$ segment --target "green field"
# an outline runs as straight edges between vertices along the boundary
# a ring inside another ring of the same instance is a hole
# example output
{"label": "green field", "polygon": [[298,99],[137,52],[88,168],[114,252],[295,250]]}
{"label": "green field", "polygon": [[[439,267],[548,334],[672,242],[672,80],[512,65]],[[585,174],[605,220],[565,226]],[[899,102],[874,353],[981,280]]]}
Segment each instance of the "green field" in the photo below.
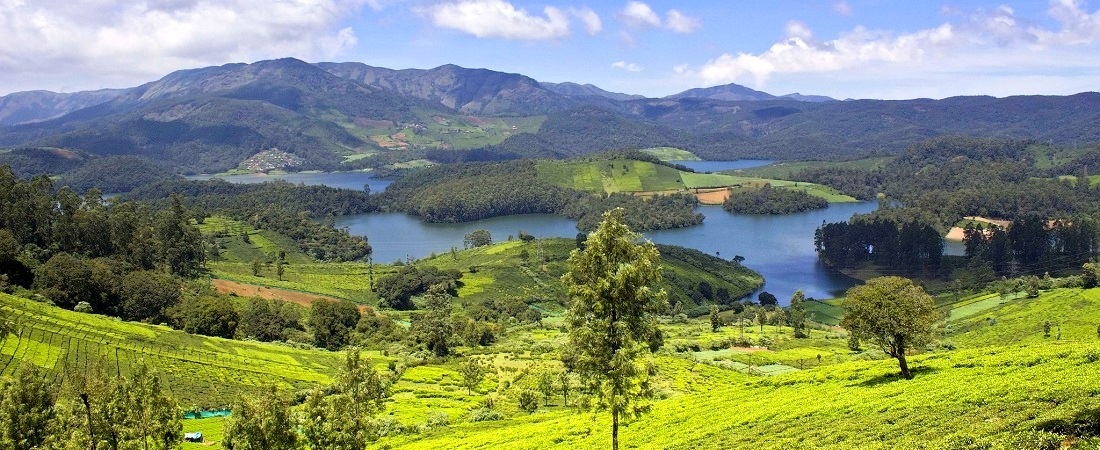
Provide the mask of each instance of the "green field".
{"label": "green field", "polygon": [[[712,332],[708,321],[665,321],[665,347],[656,357],[659,396],[651,412],[621,430],[621,440],[628,448],[853,448],[988,448],[955,446],[963,441],[998,442],[1005,448],[1059,448],[1062,444],[1094,449],[1098,441],[1086,433],[1068,438],[1062,434],[1094,419],[1096,386],[1100,386],[1100,339],[1095,332],[1100,319],[1100,290],[1057,289],[1033,299],[1017,298],[951,321],[946,339],[958,349],[926,351],[909,359],[917,377],[910,381],[896,378],[897,365],[873,349],[860,354],[847,349],[845,332],[831,327],[811,328],[809,339],[792,339],[789,328],[751,325],[744,328],[744,339],[768,344],[766,349],[731,348],[727,342],[743,335],[736,322]],[[556,353],[565,340],[553,316],[542,326],[517,326],[491,348],[459,348],[459,353],[479,355],[495,369],[471,395],[460,386],[455,359],[410,366],[392,387],[382,418],[401,432],[384,436],[376,448],[606,448],[610,425],[606,415],[579,413],[556,396],[534,413],[521,412],[513,397],[519,389],[533,386],[537,371],[560,367]],[[188,405],[219,405],[266,382],[275,381],[295,390],[327,382],[340,359],[338,353],[192,336],[159,327],[70,312],[8,295],[0,295],[2,309],[15,313],[23,333],[4,340],[1,353],[8,374],[16,361],[29,361],[50,369],[100,359],[125,371],[141,359],[163,373],[170,391]],[[218,448],[223,419],[185,420],[184,431],[203,431],[211,445],[186,445],[186,449]],[[491,394],[504,420],[471,423],[469,415]],[[959,311],[987,301],[989,294],[944,304]],[[1043,338],[1041,322],[1054,321],[1061,334]],[[430,417],[446,415],[449,425],[439,428],[425,427]],[[515,243],[485,250],[486,256],[511,249]],[[388,359],[372,351],[373,364],[382,368]],[[1056,442],[1056,447],[1038,447],[1043,442]]]}
{"label": "green field", "polygon": [[879,157],[856,160],[836,162],[837,161],[781,161],[766,166],[735,170],[728,173],[739,175],[763,178],[789,180],[798,172],[809,169],[828,168],[836,167],[869,170],[880,168],[890,161],[894,157]]}
{"label": "green field", "polygon": [[655,147],[653,148],[642,149],[641,152],[652,155],[663,161],[699,161],[703,160],[689,151],[671,147]]}
{"label": "green field", "polygon": [[681,172],[670,167],[639,161],[617,159],[598,161],[540,161],[536,170],[540,179],[565,188],[597,193],[632,192],[659,192],[728,187],[746,189],[756,189],[766,184],[785,189],[800,190],[832,202],[852,202],[856,200],[829,187],[811,183],[786,181],[773,179],[739,176],[717,173],[701,173]]}
{"label": "green field", "polygon": [[499,144],[509,137],[521,133],[536,133],[547,117],[544,116],[504,117],[484,117],[453,115],[441,115],[425,111],[417,111],[419,118],[416,123],[404,123],[396,124],[387,121],[371,122],[357,122],[337,113],[329,119],[341,124],[346,130],[360,138],[374,142],[387,150],[432,149],[470,149]]}

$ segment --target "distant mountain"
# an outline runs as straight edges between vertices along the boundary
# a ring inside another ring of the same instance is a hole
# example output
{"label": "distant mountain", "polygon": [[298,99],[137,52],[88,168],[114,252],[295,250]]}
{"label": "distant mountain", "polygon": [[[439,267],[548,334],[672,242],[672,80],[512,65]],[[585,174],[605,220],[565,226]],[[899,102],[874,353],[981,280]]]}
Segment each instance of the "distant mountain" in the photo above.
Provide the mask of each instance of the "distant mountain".
{"label": "distant mountain", "polygon": [[40,90],[36,91],[18,92],[0,97],[0,125],[13,125],[47,120],[62,116],[71,112],[108,101],[124,93],[124,89],[100,89],[102,90],[75,92],[71,93],[59,93]]}
{"label": "distant mountain", "polygon": [[544,82],[540,82],[542,86],[551,91],[570,97],[585,97],[589,96],[602,97],[618,101],[635,100],[645,99],[647,97],[640,95],[619,93],[607,91],[591,84],[580,84],[569,82],[558,83]]}
{"label": "distant mountain", "polygon": [[[235,167],[256,154],[277,149],[304,169],[341,170],[347,155],[375,155],[352,163],[358,167],[421,159],[443,162],[534,157],[563,157],[602,151],[659,146],[681,147],[705,158],[823,159],[895,154],[914,142],[945,134],[1026,139],[1059,144],[1100,142],[1100,92],[1069,96],[959,97],[943,99],[829,101],[827,97],[795,94],[779,97],[734,84],[690,90],[665,98],[638,98],[573,83],[541,83],[523,75],[448,65],[426,70],[394,70],[357,63],[309,63],[289,58],[178,71],[132,89],[71,94],[23,93],[0,97],[0,109],[12,125],[0,125],[0,164],[7,160],[25,173],[58,173],[106,156],[140,155],[173,172],[219,172]],[[92,167],[94,175],[105,171]]]}
{"label": "distant mountain", "polygon": [[755,90],[738,84],[728,84],[724,85],[705,88],[698,88],[690,89],[674,95],[666,96],[667,99],[693,98],[702,99],[733,101],[751,101],[774,100],[779,98],[769,93]]}
{"label": "distant mountain", "polygon": [[236,167],[240,162],[261,151],[275,147],[294,154],[308,162],[303,168],[336,168],[343,160],[342,154],[378,148],[371,140],[352,134],[345,125],[360,120],[377,120],[417,122],[417,110],[433,111],[427,103],[337,77],[311,64],[290,58],[246,64],[234,64],[173,72],[161,79],[127,90],[109,101],[83,109],[53,120],[16,126],[0,131],[0,145],[15,146],[55,147],[85,151],[95,155],[138,155],[148,157],[185,172],[217,172]]}
{"label": "distant mountain", "polygon": [[355,81],[364,85],[396,93],[405,96],[430,101],[464,114],[499,115],[537,115],[569,109],[580,104],[567,97],[547,89],[537,81],[526,76],[483,69],[470,69],[452,65],[446,65],[427,70],[415,69],[394,70],[369,66],[361,63],[318,63],[316,65],[339,77]]}
{"label": "distant mountain", "polygon": [[836,101],[836,99],[827,96],[817,95],[805,95],[798,93],[792,93],[781,96],[784,97],[800,101],[811,102],[827,102]]}

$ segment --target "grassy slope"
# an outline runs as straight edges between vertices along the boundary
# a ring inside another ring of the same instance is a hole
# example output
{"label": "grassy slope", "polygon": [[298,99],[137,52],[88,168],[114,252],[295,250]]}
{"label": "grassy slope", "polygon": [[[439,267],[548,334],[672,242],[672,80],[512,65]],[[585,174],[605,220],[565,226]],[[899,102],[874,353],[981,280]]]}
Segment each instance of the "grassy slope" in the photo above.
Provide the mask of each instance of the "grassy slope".
{"label": "grassy slope", "polygon": [[301,350],[279,345],[205,337],[172,330],[168,327],[126,322],[104,316],[77,313],[5,294],[0,294],[0,307],[13,312],[23,334],[5,339],[0,350],[0,364],[4,375],[12,373],[23,360],[51,370],[56,380],[66,365],[81,368],[100,362],[108,369],[126,373],[143,360],[161,373],[170,389],[183,406],[213,407],[230,403],[238,396],[271,381],[287,389],[300,389],[328,382],[339,362],[339,355],[327,352]]}
{"label": "grassy slope", "polygon": [[777,162],[766,166],[735,170],[728,173],[742,176],[790,180],[794,174],[806,169],[827,168],[837,167],[869,170],[881,167],[894,158],[892,157],[878,157],[849,161],[836,162],[828,161],[792,161]]}
{"label": "grassy slope", "polygon": [[[666,353],[658,357],[658,382],[664,398],[655,402],[654,411],[624,429],[621,437],[626,448],[787,448],[801,442],[804,448],[942,448],[958,435],[1006,437],[1021,430],[1073,422],[1095,407],[1100,381],[1100,341],[1094,333],[1100,320],[1100,290],[1063,289],[1047,292],[1037,299],[1017,299],[952,322],[955,351],[939,351],[910,358],[917,375],[915,380],[897,380],[893,360],[862,360],[845,349],[842,331],[812,330],[813,339],[790,340],[789,329],[747,327],[747,338],[770,337],[775,351],[750,353],[739,350]],[[48,367],[58,367],[58,361],[84,361],[97,354],[112,358],[116,347],[123,371],[141,357],[163,373],[173,393],[199,405],[202,398],[221,398],[247,391],[262,381],[279,380],[298,388],[327,381],[340,355],[321,351],[297,350],[280,346],[191,336],[157,327],[70,312],[2,294],[0,304],[16,313],[26,330],[22,338],[4,340],[3,360],[29,360]],[[422,423],[433,410],[447,413],[453,425],[445,429],[387,437],[377,445],[397,448],[606,448],[610,425],[606,415],[577,414],[556,399],[532,415],[518,411],[509,386],[531,386],[530,368],[556,366],[554,350],[565,342],[553,319],[545,327],[517,327],[493,348],[459,350],[482,353],[497,370],[470,396],[459,385],[454,362],[410,368],[395,386],[385,415],[411,427]],[[729,325],[715,334],[704,321],[665,324],[669,348],[688,341],[706,345],[739,335],[740,329]],[[506,421],[470,423],[464,417],[494,391]],[[724,368],[744,364],[764,369],[777,362],[790,366],[805,363],[808,369],[764,378]],[[185,421],[186,430],[203,429],[216,438],[219,419]],[[1042,338],[1041,320],[1051,320],[1062,325],[1062,339]],[[981,296],[958,303],[960,308],[987,300]],[[372,353],[376,365],[385,364],[385,358]]]}
{"label": "grassy slope", "polygon": [[652,155],[663,161],[699,161],[703,160],[689,151],[671,147],[655,147],[653,148],[643,149],[642,152]]}
{"label": "grassy slope", "polygon": [[646,192],[729,187],[737,189],[755,189],[767,184],[780,188],[804,191],[832,202],[850,202],[856,200],[826,186],[810,183],[712,173],[697,173],[683,172],[664,166],[641,161],[623,160],[604,161],[540,161],[537,168],[540,179],[562,187],[590,192]]}

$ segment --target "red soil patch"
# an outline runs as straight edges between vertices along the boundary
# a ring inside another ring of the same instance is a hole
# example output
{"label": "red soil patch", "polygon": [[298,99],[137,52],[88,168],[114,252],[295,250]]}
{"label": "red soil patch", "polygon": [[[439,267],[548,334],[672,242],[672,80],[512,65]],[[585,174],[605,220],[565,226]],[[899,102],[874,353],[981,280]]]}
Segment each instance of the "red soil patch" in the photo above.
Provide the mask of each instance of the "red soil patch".
{"label": "red soil patch", "polygon": [[729,196],[729,192],[728,188],[719,188],[717,189],[696,189],[694,193],[697,198],[702,204],[715,205],[722,204],[725,199]]}
{"label": "red soil patch", "polygon": [[[311,307],[312,303],[318,300],[335,301],[339,299],[321,295],[297,291],[287,290],[247,284],[221,279],[214,279],[213,284],[217,291],[221,293],[232,294],[242,297],[256,297],[265,299],[289,302],[307,307]],[[370,308],[366,305],[358,305],[359,311],[364,312]]]}

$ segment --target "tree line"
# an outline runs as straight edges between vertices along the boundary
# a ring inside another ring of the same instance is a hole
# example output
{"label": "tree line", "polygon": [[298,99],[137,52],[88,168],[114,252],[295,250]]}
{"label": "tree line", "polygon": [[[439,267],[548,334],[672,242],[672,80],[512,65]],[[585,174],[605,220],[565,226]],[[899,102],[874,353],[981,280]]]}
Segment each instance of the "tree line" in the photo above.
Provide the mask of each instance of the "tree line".
{"label": "tree line", "polygon": [[828,202],[824,199],[810,195],[804,191],[774,188],[770,184],[766,184],[758,189],[751,189],[732,192],[722,203],[723,209],[730,212],[748,214],[786,214],[824,208],[828,206]]}
{"label": "tree line", "polygon": [[633,229],[646,230],[682,227],[701,223],[704,217],[693,210],[697,204],[693,197],[672,195],[643,198],[621,193],[607,195],[591,194],[563,188],[538,179],[534,160],[485,163],[465,163],[431,167],[412,173],[393,183],[375,199],[382,210],[400,211],[416,215],[429,222],[464,222],[505,215],[538,213],[560,214],[578,221],[580,230],[593,230],[603,212],[621,206],[627,211],[625,219]]}

